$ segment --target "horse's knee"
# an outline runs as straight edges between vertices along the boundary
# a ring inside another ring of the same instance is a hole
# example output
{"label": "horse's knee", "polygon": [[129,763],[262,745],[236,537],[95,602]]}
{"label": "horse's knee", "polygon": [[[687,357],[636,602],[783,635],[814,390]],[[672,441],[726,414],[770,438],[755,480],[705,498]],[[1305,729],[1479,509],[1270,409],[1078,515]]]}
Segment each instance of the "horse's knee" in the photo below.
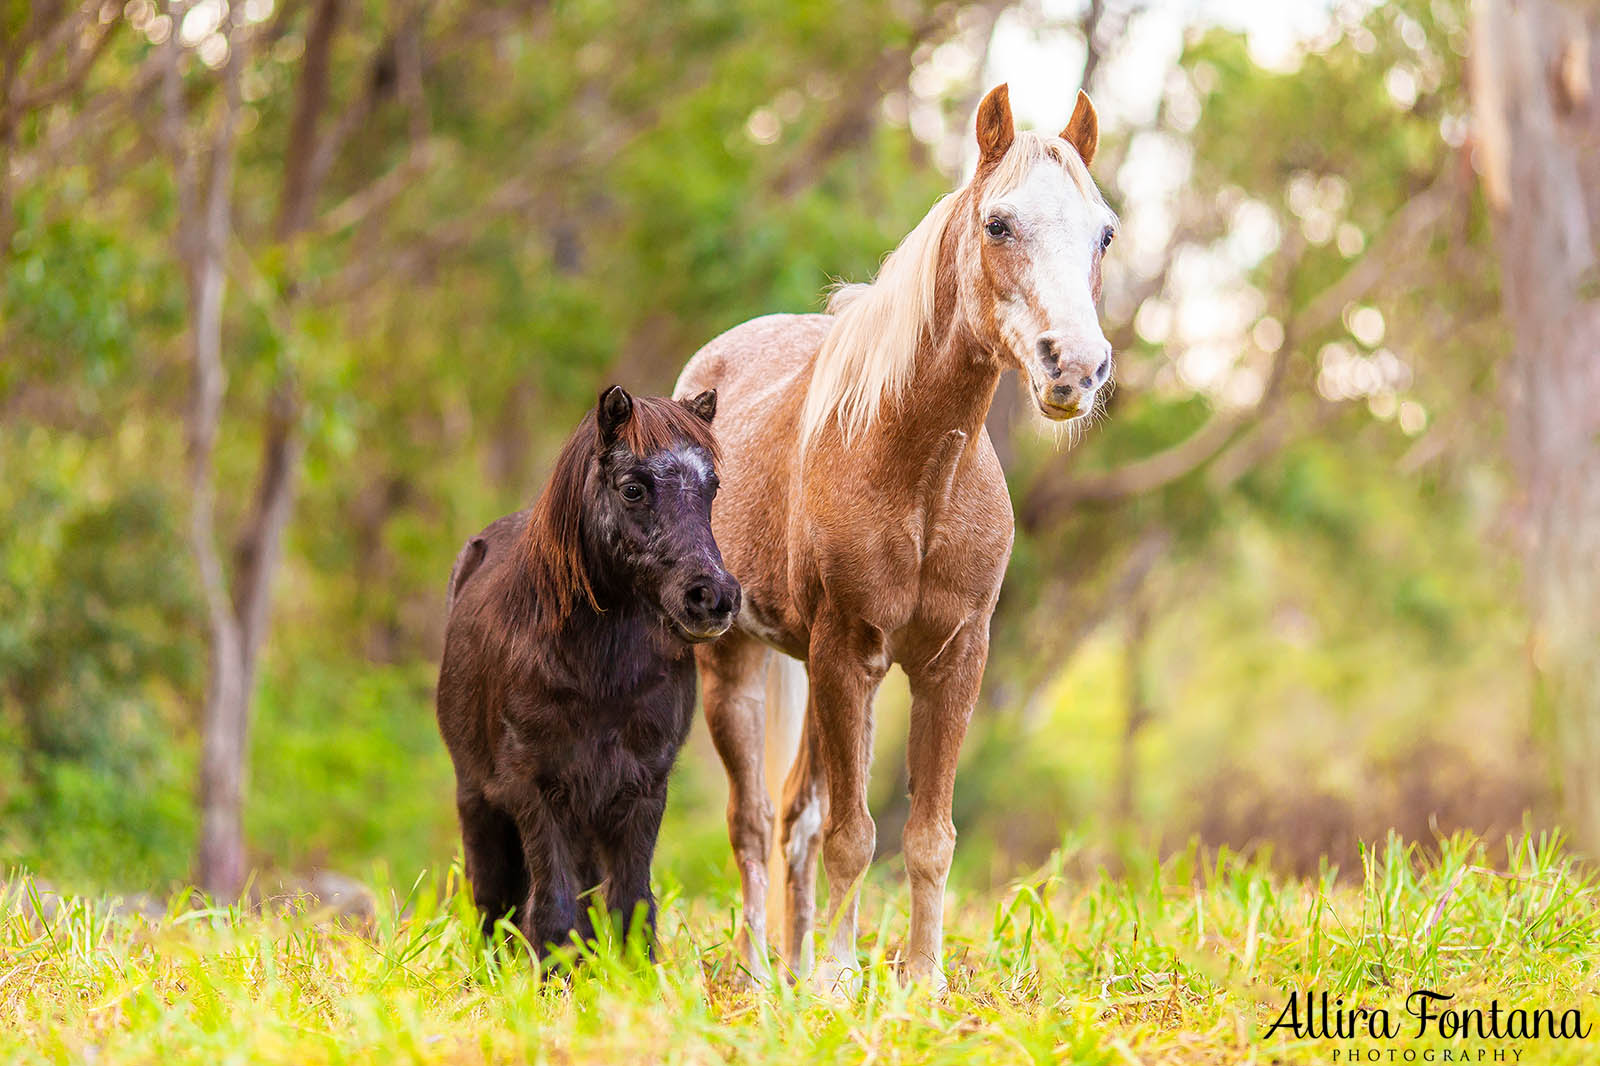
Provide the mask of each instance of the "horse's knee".
{"label": "horse's knee", "polygon": [[730,841],[740,862],[751,861],[763,865],[769,852],[774,818],[773,806],[763,791],[748,796],[731,795],[727,811],[727,818]]}
{"label": "horse's knee", "polygon": [[763,679],[760,669],[760,660],[741,655],[728,657],[709,665],[702,659],[703,709],[712,742],[735,788],[755,788],[760,774],[765,742]]}
{"label": "horse's knee", "polygon": [[876,846],[875,824],[868,813],[860,811],[855,814],[832,818],[825,834],[823,846],[823,859],[831,883],[841,880],[854,881],[870,862]]}
{"label": "horse's knee", "polygon": [[930,881],[942,883],[947,877],[954,855],[956,832],[947,816],[928,819],[913,818],[907,822],[903,838],[903,850],[908,876],[914,881]]}

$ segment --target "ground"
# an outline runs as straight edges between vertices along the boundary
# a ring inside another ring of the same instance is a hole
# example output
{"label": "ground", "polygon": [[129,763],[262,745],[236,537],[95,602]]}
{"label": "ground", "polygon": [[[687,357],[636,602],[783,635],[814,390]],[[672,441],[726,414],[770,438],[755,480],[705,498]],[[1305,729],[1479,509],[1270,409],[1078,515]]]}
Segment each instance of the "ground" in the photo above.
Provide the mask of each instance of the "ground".
{"label": "ground", "polygon": [[[950,894],[950,991],[943,997],[898,985],[893,954],[906,933],[904,877],[888,863],[866,889],[862,952],[869,965],[865,991],[850,1003],[787,988],[748,993],[730,979],[731,895],[693,900],[665,893],[659,962],[651,966],[630,945],[602,944],[572,975],[539,981],[520,955],[484,949],[455,873],[397,890],[379,887],[374,915],[357,921],[302,907],[206,908],[175,900],[164,915],[117,913],[111,901],[72,899],[47,907],[27,877],[12,878],[0,902],[0,1063],[176,1063],[791,1062],[1111,1063],[1592,1062],[1600,1055],[1600,904],[1595,883],[1550,840],[1532,837],[1493,847],[1460,838],[1425,851],[1393,840],[1368,854],[1362,868],[1304,883],[1275,877],[1260,862],[1184,855],[1110,876],[1070,853],[993,896]],[[1502,1035],[1516,1010],[1546,1009],[1571,1029],[1575,1010],[1586,1037],[1446,1036],[1434,1020],[1422,1037],[1406,1000],[1418,988],[1455,996],[1434,1009],[1497,1006]],[[1322,992],[1338,1019],[1361,1007],[1387,1010],[1394,1036],[1323,1037]],[[1298,991],[1300,1034],[1283,1010]]]}

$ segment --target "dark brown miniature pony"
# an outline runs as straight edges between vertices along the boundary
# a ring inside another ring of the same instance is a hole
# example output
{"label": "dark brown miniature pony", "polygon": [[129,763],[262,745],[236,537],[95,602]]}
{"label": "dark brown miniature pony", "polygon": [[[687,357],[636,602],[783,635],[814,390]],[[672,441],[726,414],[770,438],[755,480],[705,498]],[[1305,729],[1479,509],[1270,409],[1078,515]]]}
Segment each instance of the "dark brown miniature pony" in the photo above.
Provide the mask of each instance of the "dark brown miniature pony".
{"label": "dark brown miniature pony", "polygon": [[450,579],[445,644],[437,697],[438,726],[454,762],[467,876],[487,927],[509,913],[536,952],[594,935],[582,894],[602,884],[606,906],[626,922],[642,907],[653,956],[655,904],[650,888],[650,864],[666,799],[668,774],[690,728],[695,696],[693,645],[716,639],[730,627],[740,603],[740,586],[724,569],[709,523],[717,484],[713,390],[684,401],[633,397],[612,386],[568,441],[540,498],[532,509],[502,518],[471,539],[459,554]]}

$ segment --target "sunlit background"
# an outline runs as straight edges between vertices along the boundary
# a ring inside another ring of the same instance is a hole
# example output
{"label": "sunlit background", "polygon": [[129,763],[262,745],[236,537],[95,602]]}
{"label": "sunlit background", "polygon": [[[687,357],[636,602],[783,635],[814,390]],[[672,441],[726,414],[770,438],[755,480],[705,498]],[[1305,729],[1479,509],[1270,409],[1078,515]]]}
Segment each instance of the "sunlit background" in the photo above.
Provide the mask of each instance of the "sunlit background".
{"label": "sunlit background", "polygon": [[[1296,872],[1355,861],[1359,840],[1548,824],[1559,809],[1546,715],[1538,707],[1520,568],[1523,512],[1507,455],[1503,366],[1510,349],[1465,80],[1469,14],[1462,0],[1402,0],[1392,4],[1063,2],[819,5],[773,0],[658,5],[623,2],[364,5],[323,24],[328,3],[203,0],[184,9],[135,0],[24,17],[0,141],[0,528],[0,861],[66,886],[149,891],[194,877],[207,686],[218,658],[217,606],[241,619],[250,715],[241,811],[249,864],[268,877],[439,871],[457,850],[450,770],[431,715],[447,573],[462,540],[536,494],[559,442],[606,382],[663,393],[698,345],[751,315],[815,309],[833,278],[868,279],[878,261],[973,164],[972,116],[983,91],[1006,80],[1020,124],[1056,131],[1083,82],[1099,107],[1103,144],[1092,171],[1124,223],[1106,267],[1103,323],[1117,350],[1117,389],[1102,419],[1069,451],[1003,386],[989,426],[1009,475],[1019,526],[982,699],[957,778],[958,882],[987,884],[1018,875],[1059,847],[1107,864],[1186,846],[1262,848]],[[699,726],[675,778],[657,877],[690,891],[732,893],[721,770]],[[216,356],[224,372],[208,497],[194,479],[198,296],[211,276],[224,282]],[[892,674],[879,700],[873,797],[881,851],[893,855],[905,809],[903,679]],[[220,585],[207,585],[195,514],[212,515]],[[208,209],[226,221],[208,245]]]}

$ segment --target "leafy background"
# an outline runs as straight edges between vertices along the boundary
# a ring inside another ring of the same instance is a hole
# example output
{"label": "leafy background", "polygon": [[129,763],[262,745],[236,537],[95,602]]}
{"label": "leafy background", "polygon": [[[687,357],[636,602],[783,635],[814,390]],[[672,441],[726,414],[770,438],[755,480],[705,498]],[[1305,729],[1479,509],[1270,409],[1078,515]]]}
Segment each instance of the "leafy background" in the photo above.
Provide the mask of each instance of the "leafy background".
{"label": "leafy background", "polygon": [[[208,666],[205,603],[188,547],[189,313],[173,146],[162,139],[162,42],[178,32],[194,159],[227,100],[211,40],[234,19],[240,124],[222,342],[228,384],[215,461],[224,536],[247,522],[274,395],[291,385],[301,459],[250,725],[245,823],[251,865],[270,873],[388,868],[398,884],[447,865],[456,847],[450,774],[430,710],[447,572],[463,538],[536,493],[561,438],[606,382],[662,393],[698,345],[753,314],[816,308],[831,278],[861,279],[962,173],[976,99],[1026,46],[1060,72],[1048,100],[1017,94],[1025,114],[1067,114],[1081,58],[1105,122],[1096,175],[1125,225],[1108,271],[1104,323],[1118,348],[1119,384],[1105,417],[1071,450],[1034,428],[1004,391],[991,421],[1018,503],[1019,539],[994,627],[994,651],[958,781],[958,882],[999,883],[1068,839],[1114,865],[1129,847],[1258,846],[1290,870],[1354,862],[1357,840],[1470,828],[1489,835],[1554,816],[1544,723],[1535,715],[1498,371],[1509,345],[1466,123],[1464,3],[1452,0],[1318,8],[1317,30],[1271,56],[1241,27],[1203,12],[1111,4],[686,2],[345,4],[332,41],[322,137],[330,156],[310,225],[285,237],[276,222],[314,3],[197,3],[176,23],[154,4],[92,5],[57,52],[38,31],[78,9],[9,2],[0,266],[0,861],[74,888],[167,889],[193,875],[200,723]],[[698,728],[676,774],[658,871],[690,893],[730,886],[720,767]],[[886,852],[903,815],[904,685],[894,674],[881,694],[873,802]],[[68,91],[31,107],[16,71]],[[1148,41],[1171,37],[1171,68],[1150,67]],[[1164,78],[1141,111],[1126,86]]]}

